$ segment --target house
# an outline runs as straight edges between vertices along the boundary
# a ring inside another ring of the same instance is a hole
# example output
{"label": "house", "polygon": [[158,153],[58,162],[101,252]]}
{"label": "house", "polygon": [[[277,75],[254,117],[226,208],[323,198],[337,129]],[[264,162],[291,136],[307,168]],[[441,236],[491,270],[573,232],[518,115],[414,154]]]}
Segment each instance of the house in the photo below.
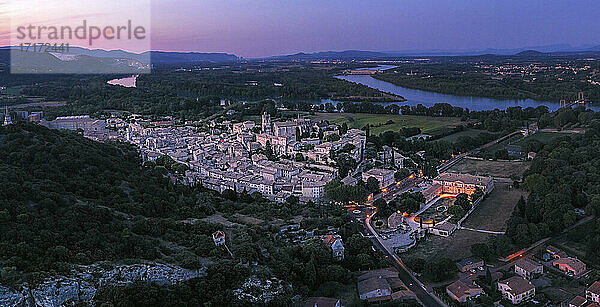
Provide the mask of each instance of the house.
{"label": "house", "polygon": [[518,304],[532,299],[535,295],[535,286],[525,279],[519,276],[515,276],[498,282],[497,286],[503,297],[509,300],[514,304]]}
{"label": "house", "polygon": [[218,246],[224,244],[225,242],[225,233],[219,230],[212,235],[214,243]]}
{"label": "house", "polygon": [[380,188],[384,188],[391,185],[395,183],[394,172],[395,171],[390,170],[375,168],[372,169],[363,173],[362,176],[363,181],[367,182],[368,179],[372,177],[378,180]]}
{"label": "house", "polygon": [[340,299],[321,297],[311,297],[309,298],[308,298],[303,306],[306,307],[342,307]]}
{"label": "house", "polygon": [[456,228],[456,225],[453,224],[448,222],[443,222],[445,223],[438,224],[430,228],[428,228],[429,233],[430,233],[444,237],[447,237],[451,235]]}
{"label": "house", "polygon": [[493,178],[489,177],[476,176],[468,174],[452,173],[442,173],[433,180],[433,184],[439,184],[442,188],[442,193],[458,194],[465,193],[470,195],[474,193],[478,188],[487,194],[493,190],[494,186]]}
{"label": "house", "polygon": [[332,249],[332,253],[334,258],[338,260],[343,260],[344,256],[344,250],[345,250],[343,245],[341,236],[339,235],[322,235],[321,239],[328,247]]}
{"label": "house", "polygon": [[543,265],[528,258],[523,258],[525,259],[521,259],[515,263],[515,273],[520,276],[527,279],[531,279],[535,276],[543,273]]}
{"label": "house", "polygon": [[357,278],[358,282],[357,286],[360,299],[372,302],[391,300],[395,297],[401,299],[410,296],[410,292],[399,278],[397,269],[392,268],[382,269],[362,272]]}
{"label": "house", "polygon": [[571,257],[564,257],[562,258],[556,259],[552,261],[552,265],[562,271],[574,276],[578,276],[586,271],[586,264],[578,259]]}
{"label": "house", "polygon": [[484,261],[480,259],[465,259],[457,263],[457,265],[458,269],[462,272],[466,272],[472,269],[476,269],[479,267],[483,267],[484,265]]}
{"label": "house", "polygon": [[449,296],[459,302],[465,302],[471,299],[479,296],[483,292],[482,288],[478,286],[472,281],[467,281],[459,280],[451,284],[446,287],[446,291]]}
{"label": "house", "polygon": [[586,298],[580,296],[576,296],[570,301],[568,307],[582,307],[586,306],[588,302]]}
{"label": "house", "polygon": [[392,290],[389,284],[385,278],[374,277],[360,281],[358,281],[358,288],[359,296],[361,300],[368,300],[379,299],[384,298],[391,299]]}
{"label": "house", "polygon": [[357,179],[353,177],[349,174],[349,175],[342,179],[341,182],[345,185],[355,186],[358,182],[358,180]]}
{"label": "house", "polygon": [[586,291],[586,296],[587,300],[592,302],[599,303],[600,303],[600,281],[595,281]]}

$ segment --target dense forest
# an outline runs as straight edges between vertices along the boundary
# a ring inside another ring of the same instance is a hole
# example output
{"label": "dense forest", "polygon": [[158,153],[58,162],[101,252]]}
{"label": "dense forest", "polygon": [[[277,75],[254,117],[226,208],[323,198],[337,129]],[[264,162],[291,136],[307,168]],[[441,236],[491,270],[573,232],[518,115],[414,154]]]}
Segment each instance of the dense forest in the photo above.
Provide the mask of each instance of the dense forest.
{"label": "dense forest", "polygon": [[[143,74],[137,77],[137,88],[127,88],[105,84],[108,80],[124,76],[112,75],[99,76],[85,75],[78,77],[43,75],[21,75],[15,78],[6,71],[0,71],[0,85],[9,87],[13,93],[16,89],[22,95],[30,97],[41,97],[47,101],[66,101],[66,106],[47,110],[50,118],[57,115],[76,114],[86,114],[97,115],[106,110],[120,110],[141,114],[161,116],[175,116],[181,119],[200,119],[218,110],[221,99],[239,101],[274,99],[281,103],[314,102],[322,99],[374,101],[394,101],[382,92],[365,86],[333,78],[337,74],[349,66],[336,66],[284,63],[253,63],[224,66],[208,63],[205,68],[194,65],[169,66],[159,65],[149,74]],[[0,103],[5,104],[14,104],[18,102],[4,97]]]}
{"label": "dense forest", "polygon": [[556,118],[555,125],[563,123],[560,118],[572,118],[571,124],[577,123],[588,128],[585,133],[567,135],[554,139],[547,144],[539,144],[533,147],[537,154],[530,169],[524,175],[524,185],[529,193],[528,198],[520,200],[508,224],[507,234],[516,245],[525,246],[549,235],[556,235],[574,225],[578,219],[575,208],[584,209],[587,215],[595,216],[593,220],[570,233],[569,239],[587,247],[585,256],[590,262],[599,263],[598,251],[600,247],[600,230],[597,217],[600,212],[600,154],[600,117],[598,113],[579,110],[560,110],[552,115]]}
{"label": "dense forest", "polygon": [[[232,304],[236,299],[232,291],[250,276],[277,277],[292,285],[291,291],[279,299],[278,304],[285,304],[293,294],[310,294],[333,295],[337,284],[356,283],[352,271],[386,266],[383,256],[370,249],[371,243],[357,233],[359,225],[351,222],[345,209],[337,206],[317,206],[311,203],[301,207],[294,198],[280,205],[267,201],[258,193],[237,195],[225,192],[221,195],[198,186],[193,187],[174,184],[164,173],[177,172],[178,168],[164,159],[142,165],[138,153],[129,145],[117,143],[100,143],[89,140],[74,132],[52,130],[32,124],[20,123],[0,128],[0,186],[0,280],[0,284],[18,287],[23,282],[36,283],[46,276],[57,274],[67,274],[73,264],[88,264],[104,261],[112,262],[145,260],[176,264],[188,268],[206,268],[207,276],[167,288],[143,284],[128,288],[104,288],[96,299],[102,302],[132,302],[144,297],[142,301],[156,304],[201,305],[207,303]],[[329,225],[338,228],[346,249],[346,258],[340,262],[334,261],[328,248],[318,240],[292,244],[275,237],[280,228],[271,222],[289,220],[298,215],[303,217],[301,224],[304,229],[326,229]],[[234,255],[234,260],[221,248],[215,248],[210,235],[219,228],[228,232],[228,245]],[[217,213],[238,222],[238,226],[225,227],[203,221],[203,217]],[[265,220],[259,224],[244,224],[234,213]],[[171,302],[168,293],[188,293]],[[239,264],[255,262],[256,266],[245,267]]]}

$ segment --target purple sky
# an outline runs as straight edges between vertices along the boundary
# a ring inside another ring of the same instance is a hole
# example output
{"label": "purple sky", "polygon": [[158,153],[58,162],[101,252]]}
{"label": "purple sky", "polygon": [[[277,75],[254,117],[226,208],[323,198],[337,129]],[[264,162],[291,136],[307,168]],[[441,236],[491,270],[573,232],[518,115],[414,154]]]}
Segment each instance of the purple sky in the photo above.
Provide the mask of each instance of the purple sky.
{"label": "purple sky", "polygon": [[[246,57],[257,57],[305,52],[354,49],[380,51],[423,50],[427,49],[466,50],[493,48],[514,48],[530,46],[557,44],[570,44],[576,46],[586,44],[600,45],[600,1],[594,0],[359,0],[151,0],[152,18],[152,49],[159,50],[213,52],[227,52]],[[57,0],[44,0],[48,5],[55,6]],[[0,46],[2,42],[2,22],[0,22]]]}

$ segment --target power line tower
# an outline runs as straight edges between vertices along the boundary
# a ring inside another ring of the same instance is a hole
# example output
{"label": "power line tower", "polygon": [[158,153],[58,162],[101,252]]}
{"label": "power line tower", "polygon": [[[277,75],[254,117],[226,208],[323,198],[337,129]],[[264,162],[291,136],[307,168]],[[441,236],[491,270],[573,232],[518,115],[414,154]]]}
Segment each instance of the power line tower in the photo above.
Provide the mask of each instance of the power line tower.
{"label": "power line tower", "polygon": [[565,99],[561,99],[563,100],[560,100],[560,108],[566,107],[567,105],[567,103]]}

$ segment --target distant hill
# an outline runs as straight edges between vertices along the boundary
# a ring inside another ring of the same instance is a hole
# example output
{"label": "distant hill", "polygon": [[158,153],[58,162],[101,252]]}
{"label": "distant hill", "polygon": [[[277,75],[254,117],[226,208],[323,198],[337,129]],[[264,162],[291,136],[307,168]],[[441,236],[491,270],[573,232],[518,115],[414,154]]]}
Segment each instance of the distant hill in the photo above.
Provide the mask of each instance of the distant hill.
{"label": "distant hill", "polygon": [[533,57],[548,56],[548,54],[534,50],[524,50],[526,51],[522,51],[515,54],[514,56],[525,57]]}
{"label": "distant hill", "polygon": [[390,57],[388,53],[368,51],[352,50],[347,50],[345,51],[328,51],[312,53],[303,53],[303,52],[290,55],[277,56],[268,58],[268,59],[281,60],[312,60],[335,59],[369,59]]}
{"label": "distant hill", "polygon": [[95,57],[81,54],[61,53],[31,52],[26,52],[18,50],[11,51],[9,50],[0,50],[0,61],[7,63],[10,62],[12,73],[51,73],[74,74],[89,74],[104,73],[135,74],[145,72],[149,70],[150,66],[134,59],[127,58]]}
{"label": "distant hill", "polygon": [[85,55],[93,57],[105,57],[116,58],[133,59],[145,64],[153,63],[158,64],[194,63],[195,62],[232,62],[241,60],[236,55],[224,53],[210,53],[188,52],[149,51],[141,53],[133,53],[121,50],[110,50],[110,51],[99,49],[90,50],[88,49],[77,47],[72,47],[69,53]]}
{"label": "distant hill", "polygon": [[[169,64],[184,63],[207,62],[236,62],[242,59],[237,56],[232,54],[222,53],[203,53],[191,52],[187,53],[183,52],[172,52],[154,51],[150,51],[152,64]],[[143,54],[143,55],[147,55],[147,52]]]}
{"label": "distant hill", "polygon": [[[134,53],[121,50],[115,50],[89,49],[78,47],[70,47],[68,55],[75,55],[101,59],[112,58],[112,59],[131,60],[144,64],[171,64],[188,63],[211,62],[235,62],[242,59],[234,54],[220,53],[179,52],[149,51],[142,53]],[[11,47],[0,47],[0,61],[8,62],[8,58],[7,54],[10,52]]]}

